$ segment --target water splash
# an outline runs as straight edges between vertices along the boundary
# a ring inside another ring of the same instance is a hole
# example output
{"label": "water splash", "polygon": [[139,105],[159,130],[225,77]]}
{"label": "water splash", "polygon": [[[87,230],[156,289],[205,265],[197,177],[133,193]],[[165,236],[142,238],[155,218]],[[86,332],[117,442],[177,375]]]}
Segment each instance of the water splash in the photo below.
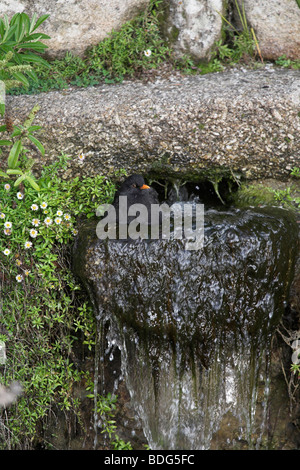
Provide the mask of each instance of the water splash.
{"label": "water splash", "polygon": [[[234,448],[237,444],[251,448],[259,448],[263,439],[269,390],[269,352],[272,335],[282,315],[293,273],[293,266],[297,251],[298,226],[288,212],[277,208],[242,210],[207,211],[205,218],[205,245],[200,251],[186,251],[182,240],[161,240],[126,243],[96,240],[89,224],[82,232],[76,247],[75,271],[88,287],[100,318],[110,319],[110,330],[105,339],[122,351],[122,371],[136,411],[143,423],[143,428],[151,449],[189,449]],[[225,428],[231,429],[224,442]]]}

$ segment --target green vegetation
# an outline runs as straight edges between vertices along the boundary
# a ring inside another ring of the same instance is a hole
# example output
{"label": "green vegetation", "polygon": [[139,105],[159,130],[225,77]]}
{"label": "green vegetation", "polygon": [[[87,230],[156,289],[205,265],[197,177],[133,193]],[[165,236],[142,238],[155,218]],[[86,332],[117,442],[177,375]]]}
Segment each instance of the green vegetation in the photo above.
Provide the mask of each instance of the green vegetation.
{"label": "green vegetation", "polygon": [[70,252],[76,231],[76,220],[79,215],[91,216],[99,203],[111,201],[115,188],[112,182],[103,177],[75,179],[68,182],[58,177],[58,172],[67,169],[67,157],[61,157],[59,161],[44,169],[38,181],[39,191],[34,190],[26,180],[18,189],[11,182],[0,182],[0,246],[1,298],[0,327],[1,339],[6,343],[7,361],[1,369],[1,383],[8,386],[16,380],[23,386],[23,394],[14,405],[0,412],[0,445],[1,449],[32,448],[37,444],[36,436],[37,428],[42,429],[50,412],[54,413],[57,408],[79,414],[79,402],[72,394],[73,386],[84,378],[85,373],[74,364],[74,349],[78,343],[91,351],[94,345],[95,323],[92,308],[86,301],[80,287],[74,279],[70,269]]}
{"label": "green vegetation", "polygon": [[[63,89],[72,86],[86,87],[103,83],[113,83],[120,82],[125,78],[132,77],[139,78],[143,72],[149,69],[157,68],[167,62],[171,68],[180,70],[186,74],[203,74],[221,71],[228,67],[241,63],[254,67],[261,66],[263,61],[256,36],[254,30],[248,26],[243,8],[239,9],[237,1],[236,5],[240,19],[242,30],[237,30],[223,15],[223,37],[216,42],[214,50],[209,61],[196,62],[193,58],[187,55],[178,60],[174,58],[171,46],[167,44],[161,33],[160,24],[164,15],[162,0],[152,0],[146,10],[133,20],[125,23],[119,31],[112,31],[109,37],[87,51],[84,59],[69,53],[62,59],[57,59],[50,62],[46,68],[40,57],[34,61],[31,55],[33,69],[21,86],[11,88],[10,92],[14,94],[30,94],[57,89]],[[283,56],[275,60],[275,65],[288,68],[300,69],[300,61],[293,61]]]}
{"label": "green vegetation", "polygon": [[[288,186],[284,189],[276,189],[260,184],[242,184],[236,193],[233,195],[234,203],[238,206],[242,207],[250,205],[254,206],[265,205],[279,205],[294,210],[300,210],[300,202],[299,185],[294,185]],[[300,176],[300,169],[296,166],[291,172],[291,176],[297,180]]]}
{"label": "green vegetation", "polygon": [[34,64],[44,67],[49,68],[49,64],[36,53],[43,53],[47,47],[42,41],[50,37],[37,31],[40,25],[47,19],[49,15],[43,15],[39,18],[34,14],[31,21],[26,13],[16,13],[9,22],[7,15],[0,19],[0,80],[4,81],[7,90],[13,87],[21,85],[27,87],[30,85],[28,80],[37,81],[37,76],[32,66]]}
{"label": "green vegetation", "polygon": [[12,93],[31,93],[66,88],[70,85],[81,86],[91,86],[102,82],[109,83],[121,82],[125,77],[137,76],[146,69],[155,68],[169,59],[170,49],[165,45],[160,33],[157,9],[162,0],[156,0],[151,2],[148,8],[135,19],[124,24],[120,31],[112,31],[109,37],[87,51],[85,59],[67,53],[64,59],[51,61],[51,68],[47,69],[38,64],[35,69],[39,81],[31,81],[28,87],[15,88]]}

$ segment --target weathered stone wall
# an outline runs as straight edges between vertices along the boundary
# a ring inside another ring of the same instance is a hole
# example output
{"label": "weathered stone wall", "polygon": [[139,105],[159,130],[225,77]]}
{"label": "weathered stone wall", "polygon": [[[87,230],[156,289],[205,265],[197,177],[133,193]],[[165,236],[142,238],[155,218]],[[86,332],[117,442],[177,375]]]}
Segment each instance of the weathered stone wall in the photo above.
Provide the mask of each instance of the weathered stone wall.
{"label": "weathered stone wall", "polygon": [[[68,51],[82,56],[86,49],[99,42],[109,35],[112,29],[119,29],[122,25],[148,6],[150,0],[54,0],[50,2],[46,0],[0,0],[0,9],[1,15],[6,14],[10,17],[17,12],[24,12],[32,16],[34,12],[39,16],[43,14],[50,14],[50,18],[39,29],[52,37],[47,42],[49,48],[47,53],[51,56],[62,56]],[[177,57],[181,57],[186,54],[190,54],[197,59],[209,59],[215,42],[221,38],[222,30],[221,14],[228,17],[228,5],[236,12],[232,19],[238,23],[238,15],[234,0],[164,0],[164,6],[165,10],[162,28]],[[296,0],[238,0],[240,8],[244,2],[247,21],[250,27],[254,28],[263,56],[267,59],[275,59],[282,55],[292,59],[300,59],[300,10]]]}
{"label": "weathered stone wall", "polygon": [[[36,119],[44,129],[41,139],[46,149],[46,159],[38,161],[40,165],[54,159],[63,152],[74,157],[72,175],[83,173],[90,175],[98,173],[113,174],[117,168],[124,168],[130,172],[139,171],[146,173],[154,170],[164,176],[171,175],[198,177],[215,168],[236,172],[249,179],[282,178],[288,177],[292,168],[300,165],[300,79],[298,71],[269,68],[255,71],[232,71],[202,76],[176,76],[151,83],[133,82],[48,93],[32,96],[7,96],[7,108],[16,123],[22,121],[37,102],[41,107]],[[80,165],[77,156],[82,153],[86,156],[84,163]]]}
{"label": "weathered stone wall", "polygon": [[68,51],[82,56],[87,48],[98,43],[106,37],[114,29],[118,29],[127,21],[133,18],[149,4],[149,0],[100,0],[39,0],[35,1],[29,0],[0,0],[0,9],[1,15],[7,14],[9,18],[15,13],[20,12],[25,12],[31,17],[35,13],[39,16],[46,14],[50,15],[46,22],[38,30],[49,35],[52,39],[44,41],[48,46],[48,55],[57,57],[62,56]]}
{"label": "weathered stone wall", "polygon": [[300,9],[295,0],[238,0],[240,7],[244,4],[247,21],[250,27],[253,27],[258,40],[262,55],[266,59],[275,59],[283,55],[291,59],[300,59]]}
{"label": "weathered stone wall", "polygon": [[167,38],[173,47],[175,56],[181,57],[185,54],[189,54],[198,59],[209,59],[215,42],[221,38],[222,21],[221,14],[225,14],[225,0],[189,0],[185,1],[169,0],[165,0],[164,4],[166,9],[165,20],[163,27],[164,32]]}

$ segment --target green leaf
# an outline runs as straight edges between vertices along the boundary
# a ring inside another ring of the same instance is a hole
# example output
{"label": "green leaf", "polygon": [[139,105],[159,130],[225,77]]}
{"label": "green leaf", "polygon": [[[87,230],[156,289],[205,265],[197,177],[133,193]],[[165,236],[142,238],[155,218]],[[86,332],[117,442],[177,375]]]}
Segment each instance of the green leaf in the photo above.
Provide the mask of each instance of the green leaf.
{"label": "green leaf", "polygon": [[33,132],[42,128],[42,126],[38,125],[31,125],[33,126],[29,126],[27,129],[28,132]]}
{"label": "green leaf", "polygon": [[29,85],[29,83],[25,76],[20,72],[15,72],[13,73],[12,74],[12,75],[16,80],[20,82],[26,87],[30,86]]}
{"label": "green leaf", "polygon": [[39,191],[40,189],[39,185],[38,185],[32,176],[28,175],[26,175],[26,179],[35,190]]}
{"label": "green leaf", "polygon": [[29,41],[36,41],[38,39],[52,39],[47,34],[41,33],[34,33],[25,37],[24,40]]}
{"label": "green leaf", "polygon": [[11,137],[15,137],[21,135],[22,131],[22,129],[21,129],[17,126],[15,126],[15,127],[12,133],[11,132]]}
{"label": "green leaf", "polygon": [[15,25],[14,25],[10,27],[6,30],[4,36],[3,34],[2,42],[4,43],[10,40],[13,35],[15,32],[17,26]]}
{"label": "green leaf", "polygon": [[7,145],[11,145],[12,143],[12,141],[8,140],[0,140],[0,146]]}
{"label": "green leaf", "polygon": [[7,130],[6,125],[5,123],[4,125],[0,126],[0,132],[5,132]]}
{"label": "green leaf", "polygon": [[30,63],[34,63],[38,65],[42,65],[48,68],[51,68],[51,66],[46,60],[39,56],[37,56],[34,54],[33,54],[27,53],[29,54],[22,54],[22,61],[25,62]]}
{"label": "green leaf", "polygon": [[37,21],[33,29],[31,30],[33,31],[37,29],[50,15],[48,14],[44,14],[46,15],[42,15]]}
{"label": "green leaf", "polygon": [[9,178],[8,175],[0,170],[0,177]]}
{"label": "green leaf", "polygon": [[23,174],[15,181],[14,186],[16,187],[23,181],[25,180],[26,176],[26,174]]}
{"label": "green leaf", "polygon": [[24,173],[20,170],[12,169],[8,169],[7,172],[8,175],[21,175]]}
{"label": "green leaf", "polygon": [[9,154],[8,159],[8,166],[11,170],[12,169],[16,168],[18,161],[19,155],[21,151],[22,147],[22,143],[21,140],[19,140],[15,142]]}
{"label": "green leaf", "polygon": [[30,135],[28,135],[28,137],[34,144],[39,150],[43,156],[45,155],[45,151],[44,147],[39,140],[37,140],[34,136]]}
{"label": "green leaf", "polygon": [[39,41],[35,41],[37,42],[25,43],[27,42],[18,44],[18,47],[25,49],[32,49],[39,52],[43,52],[48,46],[43,43]]}

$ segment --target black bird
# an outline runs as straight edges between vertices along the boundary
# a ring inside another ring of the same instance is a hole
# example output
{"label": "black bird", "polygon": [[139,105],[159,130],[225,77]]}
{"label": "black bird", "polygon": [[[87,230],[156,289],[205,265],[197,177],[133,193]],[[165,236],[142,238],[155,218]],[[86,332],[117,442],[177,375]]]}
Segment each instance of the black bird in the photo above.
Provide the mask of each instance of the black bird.
{"label": "black bird", "polygon": [[[145,184],[145,181],[142,175],[134,174],[126,179],[121,185],[119,189],[116,193],[114,199],[113,204],[116,209],[116,214],[118,219],[120,203],[120,196],[127,196],[127,209],[134,204],[142,204],[146,207],[148,216],[148,223],[152,222],[151,221],[151,204],[159,204],[158,195],[155,189]],[[129,223],[139,215],[129,216],[126,213],[127,219],[127,223]]]}

